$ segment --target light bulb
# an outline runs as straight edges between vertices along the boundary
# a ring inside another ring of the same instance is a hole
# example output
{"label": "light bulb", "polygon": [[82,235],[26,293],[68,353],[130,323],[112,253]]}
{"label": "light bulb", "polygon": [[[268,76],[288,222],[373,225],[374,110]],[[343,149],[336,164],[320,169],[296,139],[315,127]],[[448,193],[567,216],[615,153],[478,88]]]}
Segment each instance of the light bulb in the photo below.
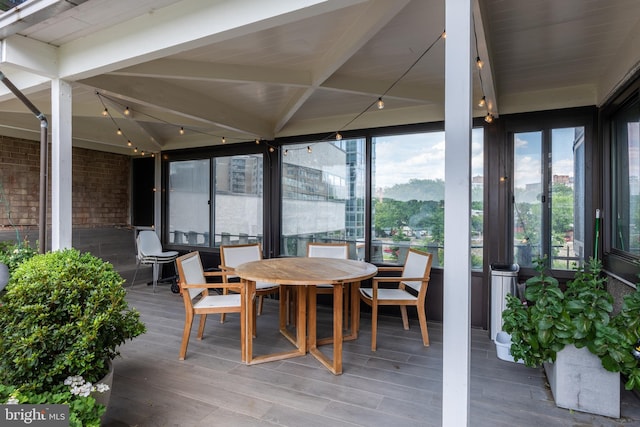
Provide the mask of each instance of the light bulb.
{"label": "light bulb", "polygon": [[108,117],[108,108],[107,110],[106,106],[102,112],[102,115],[106,117],[107,115]]}
{"label": "light bulb", "polygon": [[342,135],[338,132],[336,134],[336,140],[340,140],[342,139]]}
{"label": "light bulb", "polygon": [[283,154],[285,156],[287,156],[288,152],[288,149],[286,149]]}
{"label": "light bulb", "polygon": [[380,97],[377,102],[377,105],[378,109],[383,109],[384,107],[384,102],[381,97]]}
{"label": "light bulb", "polygon": [[257,137],[255,141],[256,145],[259,145],[260,143],[260,141]]}
{"label": "light bulb", "polygon": [[441,35],[441,38],[446,39],[446,31],[443,31]]}
{"label": "light bulb", "polygon": [[226,142],[226,138],[224,137],[222,137],[222,144],[225,144]]}
{"label": "light bulb", "polygon": [[136,153],[138,152],[138,148],[136,146],[134,149],[135,154]]}
{"label": "light bulb", "polygon": [[484,107],[486,104],[486,98],[487,97],[483,96],[478,103],[478,107]]}
{"label": "light bulb", "polygon": [[116,132],[118,136],[119,135],[122,135],[122,132],[120,128],[118,128]]}
{"label": "light bulb", "polygon": [[308,153],[311,153],[312,151],[312,150],[311,146],[308,146],[307,149]]}
{"label": "light bulb", "polygon": [[132,146],[132,142],[129,140],[128,139],[127,144],[129,147]]}
{"label": "light bulb", "polygon": [[130,114],[130,111],[128,106],[127,106],[124,111],[124,115],[127,116],[131,115]]}
{"label": "light bulb", "polygon": [[481,60],[479,56],[476,59],[476,63],[478,67],[478,68],[482,69],[484,64],[482,60]]}
{"label": "light bulb", "polygon": [[180,135],[184,135],[185,132],[183,127],[180,127],[179,133]]}
{"label": "light bulb", "polygon": [[493,118],[492,114],[488,113],[487,112],[487,116],[486,114],[484,121],[488,123],[492,123],[493,122]]}
{"label": "light bulb", "polygon": [[274,147],[269,147],[269,152],[273,153],[275,151]]}

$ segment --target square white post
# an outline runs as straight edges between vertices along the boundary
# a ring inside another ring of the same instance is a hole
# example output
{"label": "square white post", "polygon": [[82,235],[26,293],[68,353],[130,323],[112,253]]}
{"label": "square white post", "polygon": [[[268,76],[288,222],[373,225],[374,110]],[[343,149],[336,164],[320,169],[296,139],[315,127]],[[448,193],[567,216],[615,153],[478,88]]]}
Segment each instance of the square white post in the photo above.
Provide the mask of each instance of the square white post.
{"label": "square white post", "polygon": [[470,296],[471,274],[470,236],[471,162],[472,97],[471,74],[471,0],[445,0],[446,39],[445,60],[445,221],[443,304],[443,399],[442,426],[459,427],[469,425],[470,391]]}
{"label": "square white post", "polygon": [[52,229],[51,247],[53,251],[72,247],[72,88],[68,82],[58,79],[52,79],[51,84],[52,115],[51,120],[52,147],[51,156],[51,211]]}

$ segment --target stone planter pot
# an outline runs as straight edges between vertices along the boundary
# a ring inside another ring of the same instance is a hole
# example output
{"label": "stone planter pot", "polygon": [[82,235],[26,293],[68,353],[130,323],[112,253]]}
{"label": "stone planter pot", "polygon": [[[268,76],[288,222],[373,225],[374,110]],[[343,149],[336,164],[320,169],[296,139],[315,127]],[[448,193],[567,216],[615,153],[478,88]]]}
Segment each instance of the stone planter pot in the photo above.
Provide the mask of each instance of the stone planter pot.
{"label": "stone planter pot", "polygon": [[10,275],[9,270],[7,265],[3,263],[0,263],[0,291],[2,291],[8,283],[10,278]]}
{"label": "stone planter pot", "polygon": [[575,346],[571,345],[558,352],[555,363],[545,363],[544,368],[557,406],[564,408],[616,418],[620,418],[620,374],[616,372],[609,372],[603,368],[600,359],[586,348],[577,349]]}
{"label": "stone planter pot", "polygon": [[[114,368],[112,362],[110,361],[108,362],[109,370],[105,377],[97,382],[98,383],[106,384],[110,388],[107,391],[100,393],[96,391],[92,392],[91,395],[96,401],[98,403],[104,405],[108,410],[108,408],[113,381]],[[105,413],[102,418],[106,415],[106,411]]]}

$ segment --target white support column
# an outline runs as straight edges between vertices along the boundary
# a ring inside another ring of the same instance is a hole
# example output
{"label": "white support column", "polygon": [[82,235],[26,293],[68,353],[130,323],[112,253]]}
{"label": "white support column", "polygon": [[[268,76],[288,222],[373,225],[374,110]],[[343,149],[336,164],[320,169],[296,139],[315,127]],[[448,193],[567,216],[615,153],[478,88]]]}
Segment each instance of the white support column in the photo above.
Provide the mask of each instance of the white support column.
{"label": "white support column", "polygon": [[470,235],[470,177],[472,113],[471,20],[472,13],[471,0],[445,0],[446,45],[445,54],[445,221],[443,304],[443,396],[442,425],[446,427],[460,427],[469,425],[470,392],[470,292],[471,278]]}
{"label": "white support column", "polygon": [[155,156],[154,169],[154,187],[155,191],[154,198],[154,223],[155,231],[161,239],[162,233],[161,234],[162,223],[161,209],[162,195],[161,168],[161,153],[157,153]]}
{"label": "white support column", "polygon": [[72,247],[72,89],[70,83],[59,79],[52,79],[51,84],[52,116],[51,121],[52,142],[51,161],[51,207],[52,229],[51,247],[53,251]]}

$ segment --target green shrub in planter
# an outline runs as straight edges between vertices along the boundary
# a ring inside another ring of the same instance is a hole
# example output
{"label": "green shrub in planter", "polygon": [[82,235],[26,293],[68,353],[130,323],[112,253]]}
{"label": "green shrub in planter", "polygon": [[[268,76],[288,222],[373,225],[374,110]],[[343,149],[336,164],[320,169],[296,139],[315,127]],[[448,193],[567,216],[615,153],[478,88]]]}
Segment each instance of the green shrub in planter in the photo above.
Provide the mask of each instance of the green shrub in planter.
{"label": "green shrub in planter", "polygon": [[533,304],[525,305],[517,298],[507,295],[507,307],[503,312],[504,330],[511,335],[511,353],[516,360],[521,359],[528,366],[540,366],[545,362],[554,362],[558,351],[571,344],[578,348],[586,347],[601,359],[603,367],[609,371],[622,373],[627,379],[626,389],[640,389],[640,362],[631,354],[635,344],[640,337],[640,289],[625,297],[621,312],[613,317],[613,299],[606,289],[606,278],[601,274],[602,266],[598,260],[591,259],[585,266],[577,271],[573,280],[569,281],[565,292],[560,289],[556,279],[546,274],[544,270],[544,260],[536,260],[536,268],[538,275],[526,280],[525,299]]}
{"label": "green shrub in planter", "polygon": [[74,248],[35,256],[19,265],[12,275],[12,279],[0,301],[0,383],[36,392],[48,391],[60,384],[69,376],[79,375],[94,384],[108,372],[108,362],[118,355],[117,346],[145,332],[145,326],[139,319],[139,313],[129,307],[125,299],[126,292],[122,286],[124,281],[111,265],[87,253],[82,254]]}

